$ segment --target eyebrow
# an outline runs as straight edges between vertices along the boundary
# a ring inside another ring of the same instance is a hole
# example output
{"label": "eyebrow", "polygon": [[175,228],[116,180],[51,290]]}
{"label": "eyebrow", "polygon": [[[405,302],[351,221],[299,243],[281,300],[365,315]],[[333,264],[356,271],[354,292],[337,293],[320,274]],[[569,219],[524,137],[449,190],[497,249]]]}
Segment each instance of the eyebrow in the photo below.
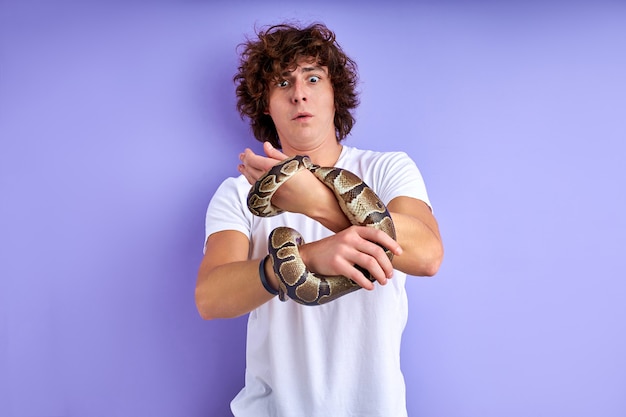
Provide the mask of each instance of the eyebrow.
{"label": "eyebrow", "polygon": [[311,67],[303,67],[302,70],[304,72],[319,71],[326,72],[323,67],[319,66],[315,66]]}
{"label": "eyebrow", "polygon": [[[320,71],[324,73],[324,74],[328,74],[327,73],[322,66],[308,66],[306,67],[302,67],[302,72],[305,73],[309,72]],[[281,76],[286,77],[292,74],[295,71],[291,71],[285,70],[281,75]]]}

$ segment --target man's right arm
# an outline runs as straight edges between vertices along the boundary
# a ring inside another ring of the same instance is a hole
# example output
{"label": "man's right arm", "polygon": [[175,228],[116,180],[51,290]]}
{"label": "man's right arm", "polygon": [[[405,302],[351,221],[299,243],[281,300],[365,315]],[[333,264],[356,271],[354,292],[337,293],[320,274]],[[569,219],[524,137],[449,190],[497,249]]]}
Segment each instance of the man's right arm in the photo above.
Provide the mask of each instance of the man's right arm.
{"label": "man's right arm", "polygon": [[[205,254],[199,268],[195,292],[196,306],[201,317],[206,319],[238,317],[251,311],[274,297],[262,285],[259,275],[259,266],[261,259],[248,260],[249,246],[249,240],[242,232],[231,230],[226,230],[211,234],[207,239]],[[278,288],[277,280],[272,270],[271,260],[265,263],[265,272],[269,283],[274,289]]]}

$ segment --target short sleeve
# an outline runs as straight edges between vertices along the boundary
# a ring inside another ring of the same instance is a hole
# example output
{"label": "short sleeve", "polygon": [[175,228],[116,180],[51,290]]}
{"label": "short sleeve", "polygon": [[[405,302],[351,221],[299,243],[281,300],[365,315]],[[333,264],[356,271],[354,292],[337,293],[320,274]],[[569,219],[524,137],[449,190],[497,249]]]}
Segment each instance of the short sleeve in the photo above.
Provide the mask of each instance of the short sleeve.
{"label": "short sleeve", "polygon": [[239,231],[245,235],[250,236],[252,214],[247,210],[246,201],[248,191],[250,187],[244,177],[237,178],[228,178],[220,185],[211,199],[206,212],[205,229],[205,241],[212,234],[220,231],[229,230]]}
{"label": "short sleeve", "polygon": [[422,175],[414,161],[404,152],[393,152],[384,155],[377,165],[377,171],[374,175],[374,179],[379,183],[375,185],[377,193],[386,204],[395,198],[401,196],[410,197],[424,201],[427,205],[431,205]]}

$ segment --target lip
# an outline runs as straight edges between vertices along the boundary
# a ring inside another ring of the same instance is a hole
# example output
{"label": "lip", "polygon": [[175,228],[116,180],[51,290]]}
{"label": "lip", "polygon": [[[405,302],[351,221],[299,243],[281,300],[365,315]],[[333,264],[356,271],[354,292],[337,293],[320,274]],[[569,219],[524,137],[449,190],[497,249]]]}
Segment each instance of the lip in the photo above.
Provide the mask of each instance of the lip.
{"label": "lip", "polygon": [[298,120],[307,120],[314,116],[313,115],[309,113],[305,112],[299,112],[291,119],[295,121]]}

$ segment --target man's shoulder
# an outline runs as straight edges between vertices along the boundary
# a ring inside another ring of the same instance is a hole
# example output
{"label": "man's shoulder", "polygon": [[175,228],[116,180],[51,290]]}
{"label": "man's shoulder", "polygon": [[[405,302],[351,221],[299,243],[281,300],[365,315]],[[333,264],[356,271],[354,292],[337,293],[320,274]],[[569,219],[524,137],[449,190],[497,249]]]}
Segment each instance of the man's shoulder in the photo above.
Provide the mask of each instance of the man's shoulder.
{"label": "man's shoulder", "polygon": [[338,163],[349,165],[356,163],[361,164],[368,164],[376,165],[382,163],[386,163],[403,160],[410,160],[410,158],[406,152],[402,151],[379,151],[375,150],[361,149],[351,146],[344,146],[345,149]]}
{"label": "man's shoulder", "polygon": [[251,187],[246,178],[242,175],[235,177],[228,177],[223,180],[218,187],[213,195],[213,199],[238,199],[236,200],[246,199],[248,194]]}
{"label": "man's shoulder", "polygon": [[239,192],[243,191],[248,192],[251,187],[244,175],[240,175],[236,177],[229,177],[225,178],[219,186],[218,189],[232,190],[236,190]]}

